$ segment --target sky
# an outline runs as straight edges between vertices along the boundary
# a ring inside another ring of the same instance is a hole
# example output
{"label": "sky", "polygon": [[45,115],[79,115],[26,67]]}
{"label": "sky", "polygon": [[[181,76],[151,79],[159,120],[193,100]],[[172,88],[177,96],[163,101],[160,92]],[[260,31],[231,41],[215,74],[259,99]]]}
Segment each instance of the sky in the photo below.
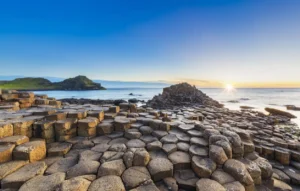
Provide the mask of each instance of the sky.
{"label": "sky", "polygon": [[42,0],[11,0],[1,2],[0,11],[0,75],[50,76],[66,78],[78,75],[85,75],[92,79],[132,81],[145,81],[188,82],[205,87],[220,87],[226,84],[231,84],[236,87],[300,87],[300,0],[166,0]]}

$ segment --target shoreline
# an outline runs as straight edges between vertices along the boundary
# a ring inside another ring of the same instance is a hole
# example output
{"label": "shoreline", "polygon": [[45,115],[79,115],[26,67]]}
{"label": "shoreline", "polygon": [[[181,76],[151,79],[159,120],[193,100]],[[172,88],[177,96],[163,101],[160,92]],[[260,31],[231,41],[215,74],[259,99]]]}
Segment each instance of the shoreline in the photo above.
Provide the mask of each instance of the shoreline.
{"label": "shoreline", "polygon": [[[300,151],[299,132],[291,127],[280,128],[278,124],[288,125],[289,118],[279,116],[268,116],[260,112],[252,111],[234,111],[220,106],[221,104],[197,90],[186,84],[180,84],[166,90],[149,101],[145,107],[140,107],[133,103],[128,103],[123,100],[116,104],[114,99],[109,101],[88,99],[69,99],[61,101],[32,93],[20,92],[10,96],[6,95],[2,98],[10,98],[16,102],[3,100],[0,103],[5,107],[1,110],[0,127],[5,130],[0,139],[0,148],[6,151],[6,155],[0,155],[1,165],[5,166],[26,158],[30,161],[17,167],[16,171],[9,171],[1,181],[1,185],[7,188],[21,189],[25,187],[29,189],[39,185],[47,187],[59,187],[70,186],[70,179],[90,176],[84,182],[88,183],[89,190],[106,190],[106,185],[98,182],[106,182],[113,190],[149,189],[157,191],[161,188],[168,189],[171,184],[178,189],[198,190],[205,185],[212,189],[216,186],[222,190],[232,186],[238,186],[239,190],[248,189],[272,189],[279,186],[283,186],[291,190],[290,185],[299,185],[300,179],[299,175]],[[36,172],[32,175],[34,178],[19,185],[11,184],[11,177],[24,177],[31,176],[29,170],[36,165],[40,165],[41,175],[36,178]],[[61,182],[48,181],[57,176],[61,178]],[[230,181],[225,184],[221,181],[223,176],[228,177]],[[148,181],[141,183],[137,181],[141,176]],[[283,174],[287,175],[289,181],[279,178]],[[23,131],[16,131],[21,126]],[[165,180],[171,181],[170,185]],[[82,104],[77,101],[82,100]]]}

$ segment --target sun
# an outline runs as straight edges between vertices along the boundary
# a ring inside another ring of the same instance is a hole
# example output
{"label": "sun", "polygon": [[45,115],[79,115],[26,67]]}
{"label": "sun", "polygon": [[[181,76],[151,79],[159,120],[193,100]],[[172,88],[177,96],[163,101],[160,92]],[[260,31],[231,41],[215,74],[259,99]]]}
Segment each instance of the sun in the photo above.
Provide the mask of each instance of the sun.
{"label": "sun", "polygon": [[225,88],[226,90],[226,91],[230,92],[234,90],[234,88],[232,84],[226,84]]}

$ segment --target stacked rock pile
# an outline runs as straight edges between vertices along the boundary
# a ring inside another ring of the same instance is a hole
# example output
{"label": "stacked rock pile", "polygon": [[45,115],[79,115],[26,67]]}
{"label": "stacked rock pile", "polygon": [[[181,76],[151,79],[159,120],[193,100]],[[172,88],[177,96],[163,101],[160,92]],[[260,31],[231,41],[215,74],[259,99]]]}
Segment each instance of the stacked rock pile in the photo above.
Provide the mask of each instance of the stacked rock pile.
{"label": "stacked rock pile", "polygon": [[272,125],[274,118],[250,111],[239,112],[212,106],[194,106],[163,110],[156,110],[152,108],[139,108],[134,104],[122,103],[118,106],[84,104],[86,105],[64,104],[59,109],[41,105],[16,111],[6,110],[1,110],[0,135],[0,170],[1,190],[57,190],[122,191],[128,190],[141,191],[145,190],[158,191],[196,190],[201,191],[221,191],[230,190],[234,191],[271,190],[292,190],[291,184],[300,185],[300,175],[298,169],[300,169],[300,144],[297,137]]}
{"label": "stacked rock pile", "polygon": [[148,101],[147,104],[149,107],[163,109],[173,109],[177,107],[190,106],[192,106],[199,105],[197,106],[206,105],[218,107],[222,107],[223,105],[212,99],[194,86],[191,85],[187,83],[182,83],[180,84],[173,85],[171,86],[163,89],[163,93],[159,95],[153,97],[153,99]]}
{"label": "stacked rock pile", "polygon": [[50,98],[49,99],[47,95],[34,95],[34,93],[30,92],[19,92],[11,90],[4,90],[0,91],[0,110],[9,110],[16,111],[20,109],[29,108],[32,106],[43,106],[47,105],[51,107],[59,107],[61,106],[61,102],[56,100],[55,98]]}

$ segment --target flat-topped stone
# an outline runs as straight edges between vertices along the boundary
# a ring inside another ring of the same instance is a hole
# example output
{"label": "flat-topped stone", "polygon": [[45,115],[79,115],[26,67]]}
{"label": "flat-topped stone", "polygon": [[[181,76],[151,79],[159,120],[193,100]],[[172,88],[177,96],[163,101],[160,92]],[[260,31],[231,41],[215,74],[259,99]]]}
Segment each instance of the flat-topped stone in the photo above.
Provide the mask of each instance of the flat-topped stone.
{"label": "flat-topped stone", "polygon": [[182,124],[177,127],[183,131],[187,131],[191,130],[195,128],[195,125],[193,124]]}
{"label": "flat-topped stone", "polygon": [[57,188],[57,190],[62,191],[69,191],[73,190],[84,191],[88,190],[89,185],[90,187],[91,181],[88,180],[81,176],[79,177],[77,177],[66,180],[61,183]]}
{"label": "flat-topped stone", "polygon": [[63,158],[62,156],[58,156],[54,157],[48,157],[41,161],[44,161],[48,167],[50,166],[57,161]]}
{"label": "flat-topped stone", "polygon": [[222,185],[215,181],[210,179],[204,178],[200,179],[196,184],[196,191],[226,191],[226,190]]}
{"label": "flat-topped stone", "polygon": [[129,129],[130,129],[131,122],[130,119],[124,118],[117,118],[119,119],[115,119],[114,122],[115,131],[118,131],[123,132]]}
{"label": "flat-topped stone", "polygon": [[56,141],[66,141],[76,136],[77,132],[77,119],[62,119],[64,120],[60,120],[56,121],[54,125],[55,129],[55,135]]}
{"label": "flat-topped stone", "polygon": [[235,180],[231,175],[220,169],[215,170],[212,174],[211,177],[211,179],[212,179],[216,181],[222,185],[229,183],[236,181]]}
{"label": "flat-topped stone", "polygon": [[223,185],[226,190],[233,190],[244,191],[246,190],[244,186],[238,181],[234,181],[234,182],[227,183]]}
{"label": "flat-topped stone", "polygon": [[98,125],[99,121],[97,118],[93,117],[87,117],[87,118],[79,120],[78,121],[78,128],[94,128]]}
{"label": "flat-topped stone", "polygon": [[97,118],[100,122],[104,120],[104,111],[90,111],[88,112],[87,113],[88,118],[89,117],[93,117]]}
{"label": "flat-topped stone", "polygon": [[53,121],[63,120],[66,119],[67,115],[67,113],[63,112],[56,112],[58,113],[51,114],[45,117],[46,120]]}
{"label": "flat-topped stone", "polygon": [[[108,144],[110,145],[119,144],[126,144],[128,141],[129,140],[123,137],[118,137],[120,138],[115,138],[111,140]],[[135,139],[138,140],[140,139]]]}
{"label": "flat-topped stone", "polygon": [[191,165],[194,172],[201,178],[209,178],[214,171],[215,171],[217,166],[215,162],[209,158],[202,158],[197,156],[193,156],[192,159],[192,165]]}
{"label": "flat-topped stone", "polygon": [[124,154],[124,152],[109,151],[105,151],[107,152],[104,152],[100,160],[101,164],[102,163],[110,161],[117,160],[122,158]]}
{"label": "flat-topped stone", "polygon": [[38,175],[42,175],[47,167],[45,163],[46,162],[35,162],[26,165],[2,179],[1,184],[1,188],[4,189],[19,189],[25,182],[34,177]]}
{"label": "flat-topped stone", "polygon": [[179,170],[186,169],[190,168],[191,163],[191,159],[190,155],[184,152],[180,151],[175,151],[177,152],[174,152],[168,156],[169,160],[173,163],[174,167],[175,170]]}
{"label": "flat-topped stone", "polygon": [[84,160],[91,161],[99,161],[99,160],[102,155],[103,154],[95,151],[89,150],[87,150],[82,152],[79,155],[79,162],[82,161],[86,161]]}
{"label": "flat-topped stone", "polygon": [[137,187],[143,183],[151,179],[151,177],[146,167],[134,166],[135,167],[131,167],[124,171],[124,172],[122,175],[122,179],[127,189],[131,189]]}
{"label": "flat-topped stone", "polygon": [[172,177],[173,175],[173,164],[167,159],[161,158],[158,158],[151,160],[149,164],[148,165],[148,169],[152,177],[153,181],[158,181],[168,177]]}
{"label": "flat-topped stone", "polygon": [[111,140],[112,139],[106,136],[98,136],[96,137],[91,139],[93,143],[98,144],[106,143],[104,144],[106,144],[110,142]]}
{"label": "flat-topped stone", "polygon": [[55,131],[65,130],[70,129],[74,126],[73,125],[77,123],[79,121],[76,119],[63,119],[61,120],[57,120],[55,123]]}
{"label": "flat-topped stone", "polygon": [[80,111],[82,110],[78,110],[76,111],[71,111],[67,113],[67,118],[75,118],[80,120],[81,119],[85,118],[87,115],[87,111],[84,110]]}
{"label": "flat-topped stone", "polygon": [[4,178],[10,174],[14,172],[25,165],[28,164],[28,161],[11,161],[4,163],[0,164],[0,180]]}
{"label": "flat-topped stone", "polygon": [[56,143],[52,143],[46,146],[48,147],[47,152],[49,157],[54,156],[64,156],[68,153],[72,146],[72,144],[70,143],[64,142],[62,143],[58,142],[54,142]]}
{"label": "flat-topped stone", "polygon": [[33,141],[22,144],[16,147],[13,152],[13,156],[14,160],[28,160],[31,162],[37,161],[42,159],[46,157],[46,146],[45,141],[35,140],[37,141]]}
{"label": "flat-topped stone", "polygon": [[148,164],[150,160],[150,156],[148,152],[145,150],[138,150],[140,151],[136,151],[134,154],[133,163],[134,166],[147,166],[147,164]]}
{"label": "flat-topped stone", "polygon": [[195,190],[196,186],[196,183],[199,179],[196,175],[191,169],[186,169],[188,170],[178,170],[174,172],[174,177],[180,188],[188,190]]}
{"label": "flat-topped stone", "polygon": [[195,145],[191,145],[189,148],[189,153],[191,156],[195,156],[206,157],[208,156],[208,149],[204,147],[202,147]]}
{"label": "flat-topped stone", "polygon": [[88,191],[97,191],[101,190],[106,191],[125,191],[125,188],[121,178],[118,176],[112,175],[108,175],[110,176],[104,176],[99,178],[92,182],[89,188],[88,187]]}
{"label": "flat-topped stone", "polygon": [[131,190],[133,191],[146,191],[144,190],[149,191],[160,191],[157,187],[152,181],[147,181],[149,182],[146,182],[138,187],[134,189]]}
{"label": "flat-topped stone", "polygon": [[132,139],[130,140],[126,143],[126,146],[129,148],[144,148],[146,145],[144,142],[139,139]]}
{"label": "flat-topped stone", "polygon": [[29,137],[30,139],[32,136],[32,126],[34,122],[34,120],[32,119],[21,118],[19,119],[11,120],[10,123],[12,123],[13,127],[13,135],[24,135]]}
{"label": "flat-topped stone", "polygon": [[105,143],[100,143],[102,144],[98,144],[92,148],[91,149],[92,151],[101,152],[102,153],[106,151],[110,148],[111,145],[109,145]]}
{"label": "flat-topped stone", "polygon": [[274,168],[273,167],[273,172],[272,177],[273,177],[287,183],[290,183],[290,180],[289,176],[288,176],[281,170]]}
{"label": "flat-topped stone", "polygon": [[33,124],[33,137],[38,138],[42,138],[46,140],[46,143],[51,143],[55,141],[55,134],[54,125],[55,121],[38,121]]}
{"label": "flat-topped stone", "polygon": [[76,164],[77,164],[77,158],[71,157],[66,157],[68,158],[64,158],[60,159],[55,162],[49,167],[47,169],[45,172],[45,174],[53,174],[59,172],[67,172],[68,168],[69,169]]}
{"label": "flat-topped stone", "polygon": [[15,145],[13,144],[7,144],[3,145],[0,145],[0,163],[6,162],[12,160],[12,154],[13,150],[15,147]]}
{"label": "flat-topped stone", "polygon": [[100,165],[101,164],[97,161],[91,161],[83,160],[85,161],[81,161],[77,164],[69,168],[66,173],[67,174],[66,178],[68,179],[79,176],[86,175],[96,174]]}
{"label": "flat-topped stone", "polygon": [[168,155],[176,151],[177,151],[177,145],[175,144],[164,144],[162,148],[163,151]]}
{"label": "flat-topped stone", "polygon": [[186,131],[188,132],[186,133],[193,137],[203,137],[203,133],[201,131],[193,129],[193,130]]}
{"label": "flat-topped stone", "polygon": [[197,137],[193,137],[190,139],[190,143],[193,144],[194,144],[201,147],[207,147],[208,146],[208,142],[203,138]]}
{"label": "flat-topped stone", "polygon": [[96,128],[97,135],[104,135],[109,134],[113,132],[114,128],[112,123],[103,122],[103,123],[98,124]]}
{"label": "flat-topped stone", "polygon": [[177,143],[178,141],[178,139],[176,135],[174,134],[169,134],[167,135],[160,139],[162,140],[159,140],[163,143]]}
{"label": "flat-topped stone", "polygon": [[82,119],[78,121],[78,126],[77,133],[79,136],[88,137],[92,137],[96,136],[96,126],[97,126],[99,122],[97,118],[89,117],[88,118]]}
{"label": "flat-topped stone", "polygon": [[47,191],[51,191],[56,189],[65,179],[65,173],[64,173],[59,172],[48,176],[39,175],[31,179],[26,182],[20,187],[19,191],[42,191],[40,190]]}
{"label": "flat-topped stone", "polygon": [[96,176],[100,177],[104,176],[111,175],[121,176],[124,170],[126,169],[125,164],[124,164],[122,159],[118,159],[120,160],[115,160],[106,162],[102,164],[101,165],[98,171],[98,175]]}
{"label": "flat-topped stone", "polygon": [[175,145],[177,145],[177,150],[179,151],[188,152],[190,147],[190,145],[188,143],[184,142],[179,142]]}
{"label": "flat-topped stone", "polygon": [[0,139],[4,137],[8,137],[13,135],[13,125],[11,123],[3,122],[0,121]]}
{"label": "flat-topped stone", "polygon": [[299,171],[291,167],[285,167],[283,171],[290,179],[291,181],[291,183],[298,185],[300,185],[300,175]]}

